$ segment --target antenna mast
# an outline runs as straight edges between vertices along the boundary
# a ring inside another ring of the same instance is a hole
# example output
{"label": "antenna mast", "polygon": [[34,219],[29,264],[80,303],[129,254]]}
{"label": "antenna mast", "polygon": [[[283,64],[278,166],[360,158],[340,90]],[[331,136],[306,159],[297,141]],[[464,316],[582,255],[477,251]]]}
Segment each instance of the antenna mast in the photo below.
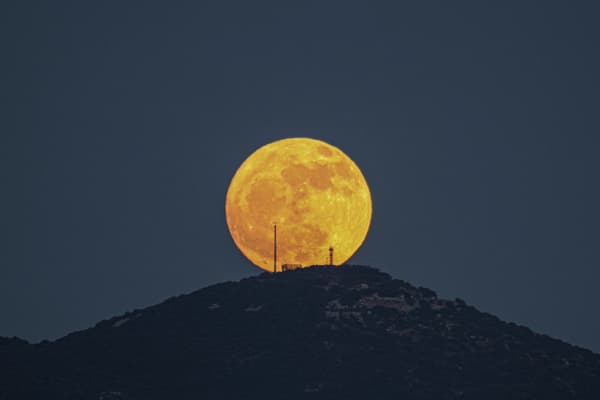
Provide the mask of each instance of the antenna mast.
{"label": "antenna mast", "polygon": [[277,268],[276,270],[277,264],[277,226],[275,223],[273,226],[274,238],[274,242],[273,257],[274,255],[273,264],[273,271],[274,273],[277,272]]}
{"label": "antenna mast", "polygon": [[330,246],[329,249],[329,265],[332,266],[333,264],[333,252],[334,250],[332,246]]}

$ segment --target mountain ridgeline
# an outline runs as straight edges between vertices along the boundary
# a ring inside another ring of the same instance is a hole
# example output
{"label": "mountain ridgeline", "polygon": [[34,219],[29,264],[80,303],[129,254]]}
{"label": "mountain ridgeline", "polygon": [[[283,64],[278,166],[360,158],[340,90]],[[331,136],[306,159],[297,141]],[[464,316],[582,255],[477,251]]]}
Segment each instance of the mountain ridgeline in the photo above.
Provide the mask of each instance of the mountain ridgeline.
{"label": "mountain ridgeline", "polygon": [[546,336],[480,311],[460,300],[440,300],[432,290],[413,286],[370,267],[357,266],[315,267],[274,274],[266,273],[237,282],[222,283],[170,299],[160,304],[103,321],[92,328],[71,334],[56,341],[32,345],[19,339],[0,338],[0,399],[91,399],[95,400],[202,399],[500,399],[600,399],[600,355]]}

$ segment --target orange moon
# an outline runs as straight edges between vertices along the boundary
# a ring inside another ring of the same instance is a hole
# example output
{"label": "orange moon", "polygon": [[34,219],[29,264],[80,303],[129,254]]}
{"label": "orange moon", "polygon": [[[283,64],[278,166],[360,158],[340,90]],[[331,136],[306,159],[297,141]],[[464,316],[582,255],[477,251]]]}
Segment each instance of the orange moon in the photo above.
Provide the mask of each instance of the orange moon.
{"label": "orange moon", "polygon": [[274,271],[274,225],[277,224],[277,271],[281,271],[281,264],[295,264],[305,266],[329,264],[329,248],[333,247],[333,265],[344,264],[358,249],[366,238],[372,215],[372,201],[368,185],[358,166],[340,149],[322,141],[308,138],[289,138],[270,143],[258,149],[243,162],[232,179],[226,195],[225,211],[228,228],[235,243],[240,250],[252,263],[266,271]]}

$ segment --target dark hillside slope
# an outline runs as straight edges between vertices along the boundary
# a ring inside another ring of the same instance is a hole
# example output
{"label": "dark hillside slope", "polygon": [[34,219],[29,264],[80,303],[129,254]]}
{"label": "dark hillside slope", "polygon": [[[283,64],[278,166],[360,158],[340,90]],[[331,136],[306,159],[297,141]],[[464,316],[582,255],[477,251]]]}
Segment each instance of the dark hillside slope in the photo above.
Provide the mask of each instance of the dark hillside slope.
{"label": "dark hillside slope", "polygon": [[15,339],[0,340],[0,399],[255,399],[336,399],[562,399],[600,399],[600,356],[483,313],[459,300],[441,300],[432,290],[412,286],[370,267],[345,266],[341,267],[316,267],[276,274],[266,273],[234,283],[222,283],[99,323],[93,328],[69,335],[55,342],[30,345]]}

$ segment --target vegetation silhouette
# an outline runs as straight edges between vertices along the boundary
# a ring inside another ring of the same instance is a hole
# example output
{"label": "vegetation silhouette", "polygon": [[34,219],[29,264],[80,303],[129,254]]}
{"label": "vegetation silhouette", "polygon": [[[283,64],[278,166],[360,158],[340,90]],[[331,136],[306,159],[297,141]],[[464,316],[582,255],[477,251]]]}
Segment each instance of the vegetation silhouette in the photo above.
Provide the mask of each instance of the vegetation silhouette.
{"label": "vegetation silhouette", "polygon": [[221,283],[101,322],[92,328],[71,334],[54,342],[31,344],[16,338],[0,340],[0,399],[189,399],[208,398],[231,399],[330,399],[334,398],[355,399],[600,399],[600,356],[482,312],[460,300],[440,300],[432,290],[413,286],[370,267],[358,266],[316,266],[276,274],[266,273],[236,282]]}

